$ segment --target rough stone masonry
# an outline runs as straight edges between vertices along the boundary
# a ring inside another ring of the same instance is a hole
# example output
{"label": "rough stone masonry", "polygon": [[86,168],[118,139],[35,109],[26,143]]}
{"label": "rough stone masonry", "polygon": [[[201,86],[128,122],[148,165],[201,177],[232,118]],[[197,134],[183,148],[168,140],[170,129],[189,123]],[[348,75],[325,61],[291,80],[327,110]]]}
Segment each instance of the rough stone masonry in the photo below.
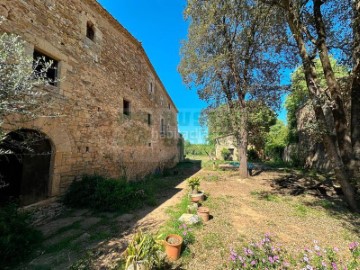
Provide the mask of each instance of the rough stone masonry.
{"label": "rough stone masonry", "polygon": [[55,71],[50,76],[59,81],[41,89],[51,93],[52,98],[44,106],[41,117],[32,118],[16,115],[8,115],[1,129],[8,133],[18,130],[37,131],[51,142],[51,151],[49,175],[45,197],[50,197],[62,194],[74,179],[84,174],[99,174],[112,177],[125,176],[129,179],[136,179],[153,172],[175,164],[179,158],[179,137],[177,127],[177,109],[161,82],[140,43],[125,29],[95,0],[1,0],[0,5],[0,16],[7,18],[0,26],[0,32],[15,33],[26,41],[28,54],[42,56],[54,61]]}

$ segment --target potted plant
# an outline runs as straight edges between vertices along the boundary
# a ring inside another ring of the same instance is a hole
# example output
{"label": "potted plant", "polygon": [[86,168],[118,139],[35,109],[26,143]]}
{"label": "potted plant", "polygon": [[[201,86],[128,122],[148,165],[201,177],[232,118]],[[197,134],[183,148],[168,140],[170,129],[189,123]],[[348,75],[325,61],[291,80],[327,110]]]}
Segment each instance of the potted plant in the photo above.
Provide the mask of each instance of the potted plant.
{"label": "potted plant", "polygon": [[142,231],[137,231],[134,236],[132,240],[123,254],[126,258],[126,262],[125,269],[130,270],[148,270],[152,269],[156,266],[160,266],[163,262],[163,258],[161,250],[161,245],[158,240],[157,242],[151,234],[147,233],[143,233]]}
{"label": "potted plant", "polygon": [[202,218],[203,222],[207,222],[209,219],[210,214],[209,213],[209,208],[207,207],[199,207],[197,210],[198,217],[199,215]]}
{"label": "potted plant", "polygon": [[204,193],[199,191],[200,182],[200,178],[198,177],[191,177],[187,179],[188,185],[191,191],[190,193],[191,201],[194,202],[198,202],[204,200]]}
{"label": "potted plant", "polygon": [[170,261],[174,261],[178,259],[180,256],[183,240],[184,239],[180,236],[176,234],[169,234],[165,239],[164,243],[166,255]]}
{"label": "potted plant", "polygon": [[188,181],[188,186],[189,186],[191,190],[191,194],[196,194],[198,193],[198,189],[200,185],[200,178],[198,177],[190,177],[189,179],[188,177],[187,183]]}

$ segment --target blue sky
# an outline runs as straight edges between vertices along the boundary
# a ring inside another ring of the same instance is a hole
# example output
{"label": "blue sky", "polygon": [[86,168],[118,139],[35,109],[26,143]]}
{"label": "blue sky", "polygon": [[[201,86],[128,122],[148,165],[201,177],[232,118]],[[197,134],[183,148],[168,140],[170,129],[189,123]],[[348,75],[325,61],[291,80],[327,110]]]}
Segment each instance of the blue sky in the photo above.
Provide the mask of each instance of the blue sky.
{"label": "blue sky", "polygon": [[[193,143],[204,143],[206,135],[206,130],[200,126],[198,119],[201,109],[206,107],[206,104],[198,98],[196,91],[188,89],[183,83],[180,75],[177,71],[177,67],[180,61],[180,52],[181,41],[186,39],[188,25],[183,18],[183,11],[186,4],[186,0],[139,0],[135,1],[129,0],[126,1],[102,0],[97,1],[130,32],[135,38],[141,42],[148,56],[159,76],[176,105],[179,111],[178,121],[179,123],[179,131],[184,135],[185,139],[189,140]],[[283,110],[279,115],[280,120],[285,120],[287,114]]]}

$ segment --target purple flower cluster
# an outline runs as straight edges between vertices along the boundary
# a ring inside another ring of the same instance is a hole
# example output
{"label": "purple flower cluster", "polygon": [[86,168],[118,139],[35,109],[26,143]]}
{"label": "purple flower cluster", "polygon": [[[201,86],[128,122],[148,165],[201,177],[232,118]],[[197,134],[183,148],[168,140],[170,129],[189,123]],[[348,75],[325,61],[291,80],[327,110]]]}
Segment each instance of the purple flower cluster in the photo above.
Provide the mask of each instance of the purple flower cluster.
{"label": "purple flower cluster", "polygon": [[360,246],[359,242],[353,242],[349,244],[349,249],[352,255],[352,259],[341,259],[339,254],[339,248],[322,248],[316,240],[312,248],[305,248],[304,251],[296,256],[289,255],[283,250],[273,244],[270,234],[266,234],[259,242],[251,243],[247,246],[242,248],[241,251],[237,251],[233,248],[230,249],[230,270],[241,269],[247,270],[254,269],[265,269],[263,270],[279,269],[283,270],[290,269],[313,270],[360,270]]}
{"label": "purple flower cluster", "polygon": [[179,231],[179,234],[182,235],[185,246],[186,245],[193,243],[195,239],[194,235],[191,228],[184,223],[178,227]]}
{"label": "purple flower cluster", "polygon": [[239,253],[233,248],[230,249],[230,256],[229,260],[232,269],[268,269],[266,270],[275,269],[286,269],[291,265],[286,261],[281,258],[281,249],[273,245],[269,234],[265,234],[263,239],[256,243],[252,243],[248,246],[243,248],[241,253]]}
{"label": "purple flower cluster", "polygon": [[354,251],[355,249],[359,247],[359,242],[353,242],[349,244],[349,249],[350,251]]}

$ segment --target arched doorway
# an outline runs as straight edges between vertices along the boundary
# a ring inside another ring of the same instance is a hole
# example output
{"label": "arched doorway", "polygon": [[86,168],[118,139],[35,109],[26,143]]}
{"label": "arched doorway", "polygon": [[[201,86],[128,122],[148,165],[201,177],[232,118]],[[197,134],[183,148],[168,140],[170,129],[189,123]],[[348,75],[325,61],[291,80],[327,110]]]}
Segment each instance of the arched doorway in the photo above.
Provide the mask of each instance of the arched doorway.
{"label": "arched doorway", "polygon": [[0,182],[3,186],[0,190],[0,202],[3,203],[14,199],[19,201],[20,205],[28,205],[47,198],[49,189],[50,169],[52,154],[52,145],[49,139],[43,134],[34,130],[22,129],[16,131],[10,132],[0,144],[0,169]]}

